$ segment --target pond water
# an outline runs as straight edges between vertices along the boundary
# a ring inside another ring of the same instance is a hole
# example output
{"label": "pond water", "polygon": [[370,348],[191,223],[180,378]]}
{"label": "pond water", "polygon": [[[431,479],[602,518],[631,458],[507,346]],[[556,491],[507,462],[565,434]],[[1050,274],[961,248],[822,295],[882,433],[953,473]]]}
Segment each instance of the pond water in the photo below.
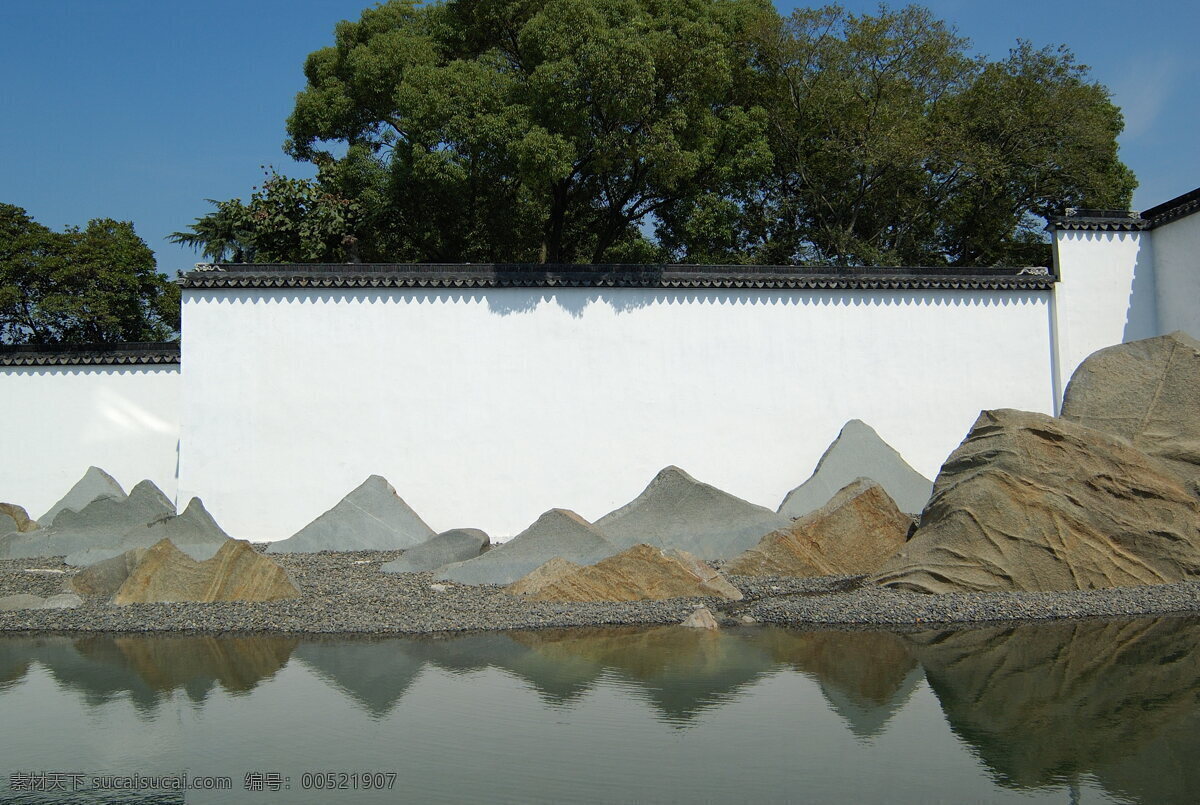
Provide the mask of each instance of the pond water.
{"label": "pond water", "polygon": [[[1200,783],[1200,618],[1161,618],[896,634],[749,628],[711,633],[679,627],[565,630],[477,635],[437,639],[320,640],[283,637],[34,636],[0,639],[0,802],[297,802],[814,802],[1022,802],[1195,802]],[[191,785],[229,785],[228,790],[162,791],[185,773]],[[118,788],[139,785],[157,789],[139,794]]]}

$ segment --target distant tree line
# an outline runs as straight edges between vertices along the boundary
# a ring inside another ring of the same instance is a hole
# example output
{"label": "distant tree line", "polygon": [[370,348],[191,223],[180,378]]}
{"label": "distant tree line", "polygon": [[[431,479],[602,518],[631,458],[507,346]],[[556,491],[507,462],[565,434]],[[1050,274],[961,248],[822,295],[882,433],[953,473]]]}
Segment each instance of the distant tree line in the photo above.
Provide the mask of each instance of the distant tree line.
{"label": "distant tree line", "polygon": [[0,344],[70,344],[168,340],[176,336],[179,325],[179,288],[164,275],[157,273],[153,252],[135,232],[132,223],[94,218],[84,228],[70,227],[58,233],[34,221],[22,207],[0,203]]}
{"label": "distant tree line", "polygon": [[336,25],[333,45],[310,54],[303,68],[308,81],[287,122],[287,154],[318,167],[313,181],[271,173],[247,200],[214,201],[215,209],[173,237],[215,261],[368,261],[791,263],[906,265],[1049,264],[1044,219],[1068,206],[1127,208],[1136,182],[1116,151],[1123,120],[1110,95],[1064,47],[1039,49],[1021,41],[999,61],[972,56],[967,40],[919,6],[856,16],[834,5],[780,16],[767,0],[450,0],[432,4],[393,0]]}

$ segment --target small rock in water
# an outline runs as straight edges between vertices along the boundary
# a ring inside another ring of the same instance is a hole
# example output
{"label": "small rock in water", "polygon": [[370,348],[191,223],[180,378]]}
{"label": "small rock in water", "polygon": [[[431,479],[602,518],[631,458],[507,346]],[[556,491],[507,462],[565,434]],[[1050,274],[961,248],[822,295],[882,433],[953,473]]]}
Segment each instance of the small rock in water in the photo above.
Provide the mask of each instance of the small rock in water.
{"label": "small rock in water", "polygon": [[680,625],[684,627],[717,630],[719,626],[712,612],[705,606],[701,606],[692,612]]}

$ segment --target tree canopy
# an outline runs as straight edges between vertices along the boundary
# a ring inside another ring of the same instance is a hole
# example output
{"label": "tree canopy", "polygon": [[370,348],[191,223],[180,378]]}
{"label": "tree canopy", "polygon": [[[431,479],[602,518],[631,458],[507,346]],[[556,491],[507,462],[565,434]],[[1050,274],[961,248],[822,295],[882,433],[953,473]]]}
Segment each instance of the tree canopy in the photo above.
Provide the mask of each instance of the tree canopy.
{"label": "tree canopy", "polygon": [[22,207],[0,203],[0,344],[67,344],[165,340],[174,337],[179,327],[179,288],[157,271],[152,250],[137,236],[131,223],[105,219],[92,219],[84,229],[73,227],[57,233],[33,220]]}
{"label": "tree canopy", "polygon": [[1036,49],[1020,41],[1003,60],[972,56],[968,42],[920,6],[856,16],[834,5],[781,17],[767,0],[447,0],[437,3],[392,0],[337,25],[333,45],[310,54],[303,68],[307,81],[287,122],[286,152],[319,168],[313,181],[273,175],[247,202],[227,200],[176,237],[215,259],[294,261],[642,262],[646,261],[962,265],[1049,262],[1043,220],[1067,206],[1127,207],[1136,181],[1116,153],[1123,120],[1108,93],[1065,48]]}

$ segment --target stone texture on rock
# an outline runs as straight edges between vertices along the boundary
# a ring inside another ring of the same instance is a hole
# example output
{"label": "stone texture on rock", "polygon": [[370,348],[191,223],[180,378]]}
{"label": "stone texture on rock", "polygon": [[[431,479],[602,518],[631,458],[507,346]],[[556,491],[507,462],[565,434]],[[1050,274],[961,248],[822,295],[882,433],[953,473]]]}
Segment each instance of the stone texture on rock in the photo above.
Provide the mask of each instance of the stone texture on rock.
{"label": "stone texture on rock", "polygon": [[563,509],[551,509],[520,534],[473,559],[448,565],[435,574],[435,579],[466,584],[511,584],[552,559],[559,557],[581,565],[588,565],[616,552],[615,548],[600,531],[574,512]]}
{"label": "stone texture on rock", "polygon": [[823,506],[839,490],[861,476],[879,483],[902,511],[912,513],[921,512],[931,495],[932,482],[912,468],[897,451],[884,441],[873,428],[860,420],[849,420],[821,457],[811,477],[787,495],[779,507],[779,513],[794,518],[803,516]]}
{"label": "stone texture on rock", "polygon": [[676,550],[664,551],[656,547],[644,544],[635,546],[590,566],[559,575],[554,579],[542,585],[528,598],[541,601],[621,601],[660,600],[683,597],[716,597],[729,600],[741,600],[743,594],[722,576],[695,557]]}
{"label": "stone texture on rock", "polygon": [[373,474],[331,509],[325,512],[288,539],[272,543],[266,550],[270,553],[291,552],[295,553],[318,552],[324,550],[345,551],[410,549],[425,542],[435,535],[432,529],[416,514],[383,477]]}
{"label": "stone texture on rock", "polygon": [[0,612],[23,610],[46,609],[66,609],[78,607],[82,603],[82,599],[75,594],[65,593],[44,598],[36,595],[26,594],[20,594],[0,597]]}
{"label": "stone texture on rock", "polygon": [[679,624],[683,627],[713,630],[719,629],[719,625],[711,611],[706,606],[701,606],[695,610]]}
{"label": "stone texture on rock", "polygon": [[231,540],[223,545],[213,558],[203,561],[194,560],[174,546],[170,540],[164,539],[149,549],[118,590],[114,598],[116,604],[176,602],[270,601],[298,597],[300,593],[285,571],[270,558],[256,552],[247,541]]}
{"label": "stone texture on rock", "polygon": [[98,595],[109,597],[114,596],[148,551],[148,548],[134,548],[116,556],[98,562],[80,571],[69,580],[68,585],[74,592],[85,595]]}
{"label": "stone texture on rock", "polygon": [[901,512],[879,484],[870,479],[860,478],[843,488],[824,506],[794,521],[790,526],[767,535],[753,548],[734,558],[724,569],[728,574],[758,576],[812,576],[872,573],[904,546],[911,521],[909,516]]}
{"label": "stone texture on rock", "polygon": [[24,558],[50,556],[64,556],[92,549],[119,545],[122,536],[131,530],[175,514],[174,506],[152,482],[145,480],[136,485],[127,497],[102,497],[96,499],[78,511],[64,509],[55,517],[52,525],[27,534],[11,534],[0,538],[0,558]]}
{"label": "stone texture on rock", "polygon": [[107,540],[103,544],[67,555],[64,560],[66,564],[79,567],[86,567],[117,556],[136,548],[148,548],[163,539],[170,539],[175,546],[194,559],[203,560],[211,558],[231,537],[218,525],[199,498],[192,498],[182,514],[164,516],[143,525],[135,526],[118,537]]}
{"label": "stone texture on rock", "polygon": [[892,588],[930,593],[1011,590],[1044,591],[1165,583],[1200,575],[1200,503],[1165,465],[1129,445],[1125,440],[1075,423],[1039,414],[1004,409],[982,412],[964,442],[949,457],[937,479],[933,496],[912,539],[880,569],[873,581]]}
{"label": "stone texture on rock", "polygon": [[449,564],[468,560],[479,556],[490,543],[490,537],[480,529],[463,528],[450,530],[439,534],[419,545],[406,551],[402,556],[381,566],[382,571],[390,573],[417,572],[435,570]]}
{"label": "stone texture on rock", "polygon": [[127,495],[117,481],[102,469],[92,466],[85,473],[79,481],[58,501],[49,508],[37,521],[44,527],[52,525],[59,513],[66,510],[79,511],[98,498],[107,497],[123,500]]}
{"label": "stone texture on rock", "polygon": [[1140,450],[1163,461],[1182,477],[1191,482],[1193,491],[1200,491],[1200,342],[1183,332],[1177,331],[1167,335],[1108,347],[1092,354],[1076,369],[1065,391],[1061,415],[1065,419],[1124,438]]}
{"label": "stone texture on rock", "polygon": [[564,576],[579,570],[582,566],[559,557],[555,557],[506,587],[507,592],[516,595],[530,595],[535,594],[545,587],[557,581]]}
{"label": "stone texture on rock", "polygon": [[0,535],[16,532],[25,533],[39,529],[39,524],[30,518],[24,508],[18,505],[9,503],[0,503]]}
{"label": "stone texture on rock", "polygon": [[621,550],[640,544],[686,551],[706,560],[730,558],[755,545],[762,536],[789,523],[789,519],[697,480],[676,466],[668,466],[659,473],[639,496],[629,503],[597,520],[594,526]]}

